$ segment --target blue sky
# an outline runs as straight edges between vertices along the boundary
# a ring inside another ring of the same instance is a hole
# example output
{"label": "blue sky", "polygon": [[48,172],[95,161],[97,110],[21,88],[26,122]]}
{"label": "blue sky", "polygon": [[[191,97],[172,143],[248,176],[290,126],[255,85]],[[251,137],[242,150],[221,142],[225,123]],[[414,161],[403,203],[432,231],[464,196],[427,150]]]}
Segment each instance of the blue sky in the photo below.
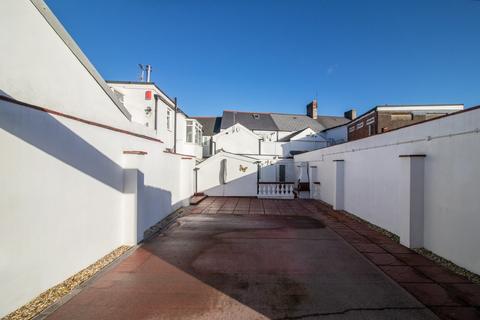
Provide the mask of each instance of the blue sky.
{"label": "blue sky", "polygon": [[153,65],[152,80],[172,97],[177,96],[181,107],[190,115],[220,115],[223,109],[231,109],[273,112],[304,113],[306,104],[317,95],[319,103],[319,114],[339,115],[354,106],[360,113],[378,104],[464,103],[468,107],[480,104],[480,0],[241,0],[235,1],[161,0],[67,0],[46,0],[48,5],[70,33],[106,80],[138,80],[138,63]]}

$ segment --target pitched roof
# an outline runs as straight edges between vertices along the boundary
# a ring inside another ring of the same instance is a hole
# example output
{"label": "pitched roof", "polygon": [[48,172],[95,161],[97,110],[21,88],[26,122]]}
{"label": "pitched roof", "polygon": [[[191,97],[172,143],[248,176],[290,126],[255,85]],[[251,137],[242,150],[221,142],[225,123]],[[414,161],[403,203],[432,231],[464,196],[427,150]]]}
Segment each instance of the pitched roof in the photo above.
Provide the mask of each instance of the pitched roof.
{"label": "pitched roof", "polygon": [[267,113],[245,112],[224,110],[221,123],[221,129],[225,129],[230,127],[236,123],[239,123],[251,130],[277,131],[278,129],[275,123],[272,118],[271,114]]}
{"label": "pitched roof", "polygon": [[318,122],[326,129],[346,124],[347,123],[351,121],[347,118],[335,116],[317,116],[319,117],[315,120]]}
{"label": "pitched roof", "polygon": [[300,131],[308,127],[315,131],[320,131],[326,128],[320,123],[306,115],[286,114],[282,114],[272,113],[271,115],[279,131]]}
{"label": "pitched roof", "polygon": [[222,117],[191,117],[194,119],[198,121],[202,126],[203,135],[208,136],[212,136],[220,132],[221,123],[222,121]]}
{"label": "pitched roof", "polygon": [[315,131],[321,131],[329,128],[348,123],[350,120],[346,118],[337,116],[319,116],[316,120],[306,115],[275,113],[266,113],[246,112],[226,110],[223,113],[221,124],[221,129],[225,129],[236,123],[240,123],[251,130],[280,131],[297,131],[302,130],[308,127]]}
{"label": "pitched roof", "polygon": [[292,138],[304,131],[307,128],[303,129],[302,129],[294,132],[278,140],[280,142],[287,142],[291,140],[291,138]]}

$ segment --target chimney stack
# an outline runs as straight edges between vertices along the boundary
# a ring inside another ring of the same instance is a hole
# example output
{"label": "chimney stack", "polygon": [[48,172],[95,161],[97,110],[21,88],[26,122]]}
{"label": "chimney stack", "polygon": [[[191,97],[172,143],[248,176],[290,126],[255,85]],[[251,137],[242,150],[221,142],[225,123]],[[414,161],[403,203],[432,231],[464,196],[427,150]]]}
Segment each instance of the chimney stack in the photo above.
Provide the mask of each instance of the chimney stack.
{"label": "chimney stack", "polygon": [[317,119],[318,115],[318,113],[317,100],[315,99],[306,106],[307,110],[307,116],[311,117],[313,119]]}
{"label": "chimney stack", "polygon": [[[151,76],[152,68],[150,64],[146,65],[138,64],[138,65],[140,69],[140,76],[139,78],[141,82],[151,82]],[[145,75],[146,72],[146,77],[144,77]]]}
{"label": "chimney stack", "polygon": [[356,113],[356,109],[352,109],[348,111],[347,110],[344,114],[344,117],[350,120],[354,120],[357,116]]}
{"label": "chimney stack", "polygon": [[152,69],[151,65],[147,64],[146,67],[146,81],[147,83],[151,82],[151,73]]}

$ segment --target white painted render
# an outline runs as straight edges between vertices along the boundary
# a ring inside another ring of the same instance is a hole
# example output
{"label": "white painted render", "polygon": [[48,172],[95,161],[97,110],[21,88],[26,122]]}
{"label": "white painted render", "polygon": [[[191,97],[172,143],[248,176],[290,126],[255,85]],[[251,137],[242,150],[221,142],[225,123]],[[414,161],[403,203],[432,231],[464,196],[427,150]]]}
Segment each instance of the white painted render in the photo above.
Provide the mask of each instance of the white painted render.
{"label": "white painted render", "polygon": [[[59,36],[29,0],[5,0],[0,2],[0,39],[5,44],[0,51],[0,94],[35,105],[80,118],[80,121],[41,111],[19,104],[0,100],[0,145],[2,149],[0,160],[0,175],[5,183],[0,186],[0,289],[0,318],[28,302],[42,292],[61,282],[123,244],[134,244],[143,238],[144,231],[179,207],[187,204],[193,192],[193,169],[196,161],[192,158],[164,153],[165,145],[159,142],[86,123],[91,122],[154,138],[159,138],[154,130],[130,121],[104,88]],[[124,151],[142,151],[144,155],[124,154]]]}
{"label": "white painted render", "polygon": [[296,182],[295,165],[293,159],[270,159],[260,158],[261,162],[260,167],[260,182],[279,182],[280,174],[280,165],[285,166],[285,171],[286,175],[285,178],[285,182]]}
{"label": "white painted render", "polygon": [[186,137],[186,121],[192,121],[197,124],[200,124],[195,119],[191,119],[186,117],[183,113],[178,112],[177,115],[177,153],[189,155],[193,155],[196,159],[201,159],[203,155],[203,148],[201,143],[197,144],[193,142],[187,142]]}
{"label": "white painted render", "polygon": [[322,132],[323,133],[326,140],[328,141],[329,145],[343,143],[347,141],[348,139],[347,129],[347,125],[344,125],[336,127],[329,129],[328,129]]}
{"label": "white painted render", "polygon": [[132,126],[130,122],[106,93],[102,87],[88,71],[31,2],[27,0],[2,0],[0,4],[0,38],[3,44],[0,53],[0,94],[9,96],[25,102],[56,110],[61,110],[66,113],[99,122],[107,122],[118,127],[125,128],[150,135],[155,134],[143,126]]}
{"label": "white painted render", "polygon": [[292,156],[290,151],[309,151],[319,149],[327,146],[327,142],[323,136],[318,133],[315,133],[312,129],[308,128],[299,133],[289,141],[269,141],[259,140],[262,138],[256,132],[249,129],[238,123],[224,130],[212,137],[214,143],[214,147],[217,151],[224,150],[233,153],[248,155],[262,155],[286,157]]}
{"label": "white painted render", "polygon": [[259,154],[259,141],[261,138],[250,130],[238,123],[234,125],[213,136],[213,140],[215,147],[217,151],[223,150],[231,153],[248,154]]}
{"label": "white painted render", "polygon": [[[157,127],[155,131],[157,137],[164,142],[165,148],[173,150],[174,144],[174,133],[175,111],[174,113],[175,103],[152,83],[131,83],[125,82],[123,83],[109,82],[110,87],[123,95],[124,104],[127,109],[132,115],[132,120],[151,129],[155,129],[155,115],[157,118]],[[202,146],[198,144],[186,141],[186,120],[198,123],[195,119],[190,119],[182,112],[177,112],[177,138],[176,136],[177,143],[176,147],[178,153],[194,156],[199,159],[202,158]],[[152,91],[152,98],[146,101],[145,94],[146,91]],[[160,98],[155,100],[154,96],[156,93]],[[150,108],[150,112],[146,112],[146,108]],[[155,109],[155,103],[157,103],[157,107]]]}
{"label": "white painted render", "polygon": [[404,160],[398,155],[425,154],[424,170],[423,239],[424,247],[476,273],[480,273],[480,255],[477,254],[480,235],[477,230],[480,223],[478,190],[480,189],[480,171],[478,165],[478,159],[480,155],[480,136],[479,132],[480,110],[476,109],[374,136],[295,156],[295,162],[309,162],[311,169],[311,182],[320,182],[319,186],[312,186],[312,193],[318,199],[333,204],[335,195],[333,191],[335,169],[333,160],[344,160],[344,177],[345,181],[344,200],[345,210],[401,236],[405,234],[405,222],[403,204],[412,202],[405,195],[402,177],[411,173],[405,171]]}
{"label": "white painted render", "polygon": [[[9,103],[0,102],[0,143],[3,155],[0,159],[0,177],[10,183],[2,185],[0,196],[0,211],[2,215],[0,226],[0,283],[0,314],[4,315],[27,302],[43,291],[62,281],[122,244],[133,244],[132,239],[141,239],[144,231],[178,207],[186,204],[193,192],[192,179],[194,160],[181,160],[181,156],[164,153],[162,144],[81,123]],[[125,168],[135,168],[144,174],[143,200],[139,212],[134,212],[128,205],[128,192],[124,192],[124,172]],[[144,150],[148,155],[123,155],[126,150]],[[138,230],[130,230],[132,224],[127,221],[138,221]],[[132,218],[131,214],[139,214]]]}
{"label": "white painted render", "polygon": [[[196,166],[197,176],[197,191],[202,192],[210,196],[256,196],[257,192],[257,160],[253,158],[238,155],[225,152],[220,152]],[[221,168],[221,162],[225,161],[226,167],[225,174]],[[224,180],[221,178],[224,174]]]}

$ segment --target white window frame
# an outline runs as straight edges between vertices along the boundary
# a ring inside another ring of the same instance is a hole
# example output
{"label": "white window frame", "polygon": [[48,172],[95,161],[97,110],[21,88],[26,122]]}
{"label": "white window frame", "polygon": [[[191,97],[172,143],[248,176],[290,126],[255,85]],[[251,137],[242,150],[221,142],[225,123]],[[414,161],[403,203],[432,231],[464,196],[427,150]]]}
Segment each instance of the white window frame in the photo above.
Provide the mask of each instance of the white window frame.
{"label": "white window frame", "polygon": [[172,115],[172,110],[169,109],[171,108],[167,108],[167,115],[166,119],[167,123],[167,130],[172,131],[171,118],[172,120],[171,113]]}
{"label": "white window frame", "polygon": [[[200,124],[196,121],[189,119],[191,120],[186,120],[186,132],[185,141],[188,143],[196,144],[198,145],[202,145],[202,128]],[[191,129],[191,139],[189,139],[189,132]]]}
{"label": "white window frame", "polygon": [[[186,134],[185,141],[188,143],[193,143],[194,139],[194,129],[193,120],[186,120]],[[191,137],[189,140],[189,128],[191,132],[190,137]]]}

